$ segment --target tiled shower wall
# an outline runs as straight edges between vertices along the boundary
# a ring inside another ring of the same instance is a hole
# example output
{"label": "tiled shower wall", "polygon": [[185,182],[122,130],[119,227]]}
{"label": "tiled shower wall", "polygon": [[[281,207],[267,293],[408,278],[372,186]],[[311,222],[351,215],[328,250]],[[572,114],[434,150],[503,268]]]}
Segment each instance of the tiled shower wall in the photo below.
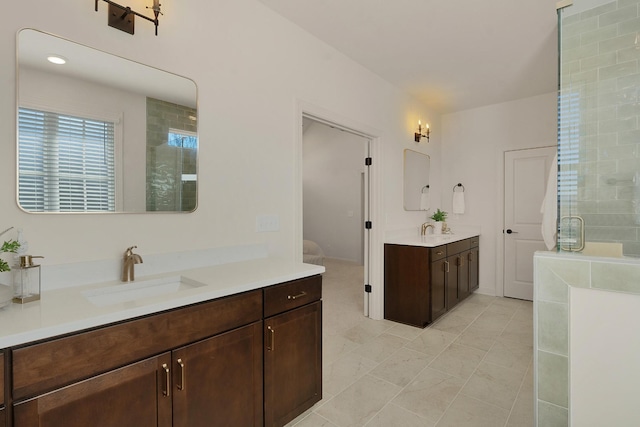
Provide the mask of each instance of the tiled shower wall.
{"label": "tiled shower wall", "polygon": [[197,200],[197,181],[182,182],[181,174],[196,174],[197,160],[197,149],[172,147],[167,146],[169,129],[174,129],[192,132],[197,132],[196,115],[196,109],[152,98],[147,98],[147,151],[146,155],[147,181],[147,211],[192,211],[196,208]]}
{"label": "tiled shower wall", "polygon": [[586,242],[622,242],[625,255],[640,256],[640,4],[640,0],[617,0],[577,14],[571,14],[570,7],[560,14],[561,88],[559,99],[559,190],[561,215],[580,215],[584,220]]}

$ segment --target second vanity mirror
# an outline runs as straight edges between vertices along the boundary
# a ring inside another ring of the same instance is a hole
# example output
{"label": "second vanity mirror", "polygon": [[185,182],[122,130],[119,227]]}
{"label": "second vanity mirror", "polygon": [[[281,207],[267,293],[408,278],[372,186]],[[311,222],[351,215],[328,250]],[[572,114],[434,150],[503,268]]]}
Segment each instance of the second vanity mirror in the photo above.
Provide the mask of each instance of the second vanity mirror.
{"label": "second vanity mirror", "polygon": [[192,80],[110,54],[36,30],[24,29],[18,33],[17,107],[18,125],[17,145],[18,205],[27,212],[192,212],[197,206],[197,161],[198,149],[197,122],[197,88]]}
{"label": "second vanity mirror", "polygon": [[430,209],[430,198],[429,194],[430,190],[429,182],[430,162],[430,156],[410,149],[404,149],[404,209],[408,211],[413,211],[426,210]]}

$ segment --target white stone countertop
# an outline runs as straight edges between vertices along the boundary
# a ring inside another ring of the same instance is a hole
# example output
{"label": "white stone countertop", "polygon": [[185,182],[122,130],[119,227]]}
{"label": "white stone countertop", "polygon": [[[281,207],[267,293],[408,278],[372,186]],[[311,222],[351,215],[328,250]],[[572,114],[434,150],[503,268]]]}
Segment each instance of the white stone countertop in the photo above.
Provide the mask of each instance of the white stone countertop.
{"label": "white stone countertop", "polygon": [[198,286],[168,294],[138,299],[131,301],[104,306],[94,305],[82,294],[94,289],[123,286],[122,282],[114,281],[48,291],[43,292],[40,300],[21,305],[13,303],[0,310],[0,348],[5,348],[121,321],[210,300],[323,273],[326,269],[322,266],[292,262],[276,258],[262,258],[251,260],[173,272],[137,278],[133,283],[160,278],[181,277],[190,282],[197,282]]}
{"label": "white stone countertop", "polygon": [[450,234],[442,234],[438,235],[430,234],[423,236],[416,234],[401,236],[396,236],[385,239],[385,243],[390,244],[406,245],[411,246],[435,247],[455,242],[480,235],[476,232],[468,231],[470,232],[461,232]]}

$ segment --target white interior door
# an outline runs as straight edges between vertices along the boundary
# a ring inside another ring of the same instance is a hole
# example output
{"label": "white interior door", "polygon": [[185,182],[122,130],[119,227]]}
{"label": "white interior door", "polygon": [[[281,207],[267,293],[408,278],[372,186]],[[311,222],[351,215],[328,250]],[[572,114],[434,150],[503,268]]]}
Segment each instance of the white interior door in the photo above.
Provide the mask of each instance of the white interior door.
{"label": "white interior door", "polygon": [[540,210],[545,193],[550,167],[558,148],[556,146],[505,152],[504,175],[505,182],[504,217],[504,296],[529,300],[533,300],[533,256],[535,251],[546,250],[541,231],[542,214]]}

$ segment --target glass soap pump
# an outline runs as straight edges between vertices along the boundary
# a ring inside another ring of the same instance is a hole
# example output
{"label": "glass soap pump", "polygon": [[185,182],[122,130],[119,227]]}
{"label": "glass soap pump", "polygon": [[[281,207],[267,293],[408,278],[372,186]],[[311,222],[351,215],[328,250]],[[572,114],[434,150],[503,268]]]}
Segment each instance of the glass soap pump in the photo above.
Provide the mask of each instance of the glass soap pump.
{"label": "glass soap pump", "polygon": [[13,274],[14,293],[13,302],[23,304],[40,299],[41,289],[41,265],[32,263],[34,258],[45,258],[41,256],[21,255],[19,258],[19,265],[12,269],[14,273]]}

